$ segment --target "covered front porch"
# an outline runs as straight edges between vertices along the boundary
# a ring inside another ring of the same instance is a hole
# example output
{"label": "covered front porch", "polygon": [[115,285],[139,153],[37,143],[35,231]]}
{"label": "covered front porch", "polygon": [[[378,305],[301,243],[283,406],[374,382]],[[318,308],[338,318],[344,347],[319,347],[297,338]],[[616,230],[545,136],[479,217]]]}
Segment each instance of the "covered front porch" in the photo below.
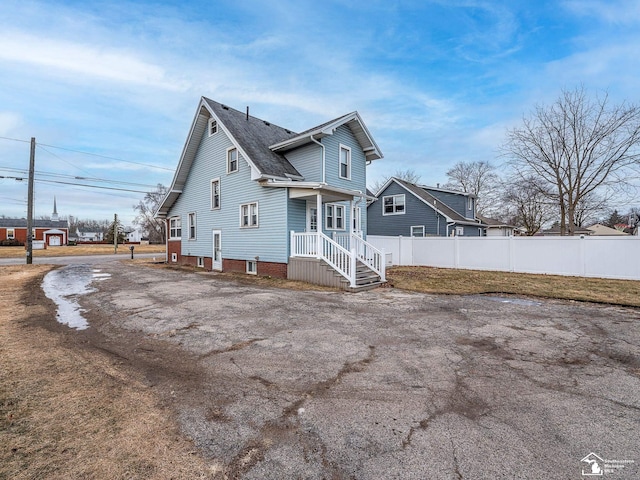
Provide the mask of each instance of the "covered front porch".
{"label": "covered front porch", "polygon": [[363,192],[330,187],[325,184],[304,184],[295,181],[295,185],[288,186],[288,195],[290,199],[305,202],[305,225],[303,229],[291,229],[290,235],[289,255],[291,259],[316,259],[317,268],[310,262],[299,262],[294,266],[290,264],[290,278],[324,284],[329,284],[324,271],[326,266],[330,267],[332,276],[336,274],[342,277],[340,281],[347,284],[351,290],[366,285],[382,283],[386,281],[385,274],[384,253],[366,242],[363,232],[363,219],[366,214],[367,195]]}

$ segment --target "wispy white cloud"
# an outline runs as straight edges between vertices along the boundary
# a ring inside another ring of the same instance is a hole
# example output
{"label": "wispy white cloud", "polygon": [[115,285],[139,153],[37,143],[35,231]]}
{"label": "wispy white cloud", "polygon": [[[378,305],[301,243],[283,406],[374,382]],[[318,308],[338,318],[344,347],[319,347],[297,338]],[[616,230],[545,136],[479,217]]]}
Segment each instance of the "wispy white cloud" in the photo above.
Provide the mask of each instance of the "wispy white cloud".
{"label": "wispy white cloud", "polygon": [[11,134],[22,122],[22,116],[14,112],[0,112],[0,135],[7,136]]}
{"label": "wispy white cloud", "polygon": [[79,75],[87,77],[116,82],[158,88],[173,91],[182,91],[187,86],[186,82],[169,79],[166,71],[158,65],[147,62],[130,52],[105,46],[83,44],[51,38],[45,38],[16,31],[4,31],[0,36],[0,59],[12,62],[25,63],[72,77]]}
{"label": "wispy white cloud", "polygon": [[610,24],[627,25],[640,22],[640,3],[633,0],[568,0],[563,3],[564,8],[576,15],[594,18]]}

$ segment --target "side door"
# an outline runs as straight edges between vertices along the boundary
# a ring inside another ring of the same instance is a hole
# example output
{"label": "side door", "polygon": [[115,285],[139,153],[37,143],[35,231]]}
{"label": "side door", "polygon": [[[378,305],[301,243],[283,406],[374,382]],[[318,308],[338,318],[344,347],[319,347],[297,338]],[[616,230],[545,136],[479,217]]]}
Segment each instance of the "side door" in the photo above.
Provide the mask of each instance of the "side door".
{"label": "side door", "polygon": [[221,230],[213,230],[213,245],[212,268],[213,270],[222,271],[222,266],[221,243]]}

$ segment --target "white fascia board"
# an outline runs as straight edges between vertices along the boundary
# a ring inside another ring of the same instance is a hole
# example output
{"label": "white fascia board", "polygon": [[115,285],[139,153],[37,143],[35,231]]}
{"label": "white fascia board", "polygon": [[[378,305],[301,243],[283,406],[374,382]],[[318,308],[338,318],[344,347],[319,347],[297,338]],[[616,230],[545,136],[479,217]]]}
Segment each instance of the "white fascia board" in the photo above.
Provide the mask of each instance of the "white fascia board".
{"label": "white fascia board", "polygon": [[[178,179],[182,169],[184,168],[186,153],[192,140],[195,127],[201,111],[202,107],[205,102],[202,96],[192,122],[187,138],[183,147],[179,162],[173,177],[171,184],[167,193],[163,199],[156,213],[156,217],[163,208],[171,193],[176,191],[175,187],[176,187]],[[171,205],[165,207],[169,209]],[[180,188],[184,187],[180,184]]]}
{"label": "white fascia board", "polygon": [[[234,146],[243,157],[251,169],[251,178],[254,179],[254,176],[257,178],[261,177],[263,174],[238,143],[233,136],[225,126],[223,122],[215,114],[203,97],[200,104],[205,106],[205,107],[212,117],[217,121],[218,127],[222,129]],[[253,175],[255,171],[257,175]]]}
{"label": "white fascia board", "polygon": [[[443,212],[429,202],[428,202],[423,198],[418,195],[405,187],[405,186],[398,182],[394,182],[400,186],[406,191],[412,195],[423,203],[431,208],[437,213],[445,218],[447,222],[461,223],[455,221]],[[396,181],[393,177],[391,180]],[[438,201],[440,200],[435,199]]]}
{"label": "white fascia board", "polygon": [[270,187],[293,188],[316,190],[324,190],[347,195],[362,197],[368,197],[366,194],[359,190],[353,190],[330,186],[326,183],[318,182],[282,181],[270,181],[261,183],[261,185]]}

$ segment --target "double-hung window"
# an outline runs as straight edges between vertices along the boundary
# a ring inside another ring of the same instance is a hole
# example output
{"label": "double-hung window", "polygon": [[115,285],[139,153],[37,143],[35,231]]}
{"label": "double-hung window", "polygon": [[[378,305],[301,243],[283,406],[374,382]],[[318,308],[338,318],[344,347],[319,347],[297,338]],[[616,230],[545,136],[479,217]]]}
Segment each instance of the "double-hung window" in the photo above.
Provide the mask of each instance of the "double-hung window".
{"label": "double-hung window", "polygon": [[15,239],[15,229],[6,229],[7,239]]}
{"label": "double-hung window", "polygon": [[255,203],[251,203],[240,205],[240,227],[245,228],[258,227],[258,206],[257,202]]}
{"label": "double-hung window", "polygon": [[383,196],[383,215],[405,214],[405,194],[398,194],[400,195]]}
{"label": "double-hung window", "polygon": [[170,219],[170,239],[180,239],[181,237],[181,218],[179,217],[174,217]]}
{"label": "double-hung window", "polygon": [[341,145],[340,144],[340,148],[339,159],[340,163],[339,167],[340,169],[339,174],[340,178],[349,179],[351,178],[351,148]]}
{"label": "double-hung window", "polygon": [[189,239],[192,240],[196,239],[196,213],[193,212],[188,214],[188,225]]}
{"label": "double-hung window", "polygon": [[211,118],[208,125],[209,136],[211,136],[217,133],[218,129],[217,121],[215,119]]}
{"label": "double-hung window", "polygon": [[211,181],[211,209],[220,209],[221,205],[220,200],[220,179],[215,179]]}
{"label": "double-hung window", "polygon": [[332,230],[344,230],[345,226],[344,219],[345,221],[344,209],[344,205],[330,204],[325,204],[325,224],[327,229]]}
{"label": "double-hung window", "polygon": [[423,226],[411,226],[411,232],[410,232],[412,237],[424,237],[425,235],[425,227]]}
{"label": "double-hung window", "polygon": [[229,148],[227,151],[227,173],[232,173],[238,171],[238,150],[235,148]]}

